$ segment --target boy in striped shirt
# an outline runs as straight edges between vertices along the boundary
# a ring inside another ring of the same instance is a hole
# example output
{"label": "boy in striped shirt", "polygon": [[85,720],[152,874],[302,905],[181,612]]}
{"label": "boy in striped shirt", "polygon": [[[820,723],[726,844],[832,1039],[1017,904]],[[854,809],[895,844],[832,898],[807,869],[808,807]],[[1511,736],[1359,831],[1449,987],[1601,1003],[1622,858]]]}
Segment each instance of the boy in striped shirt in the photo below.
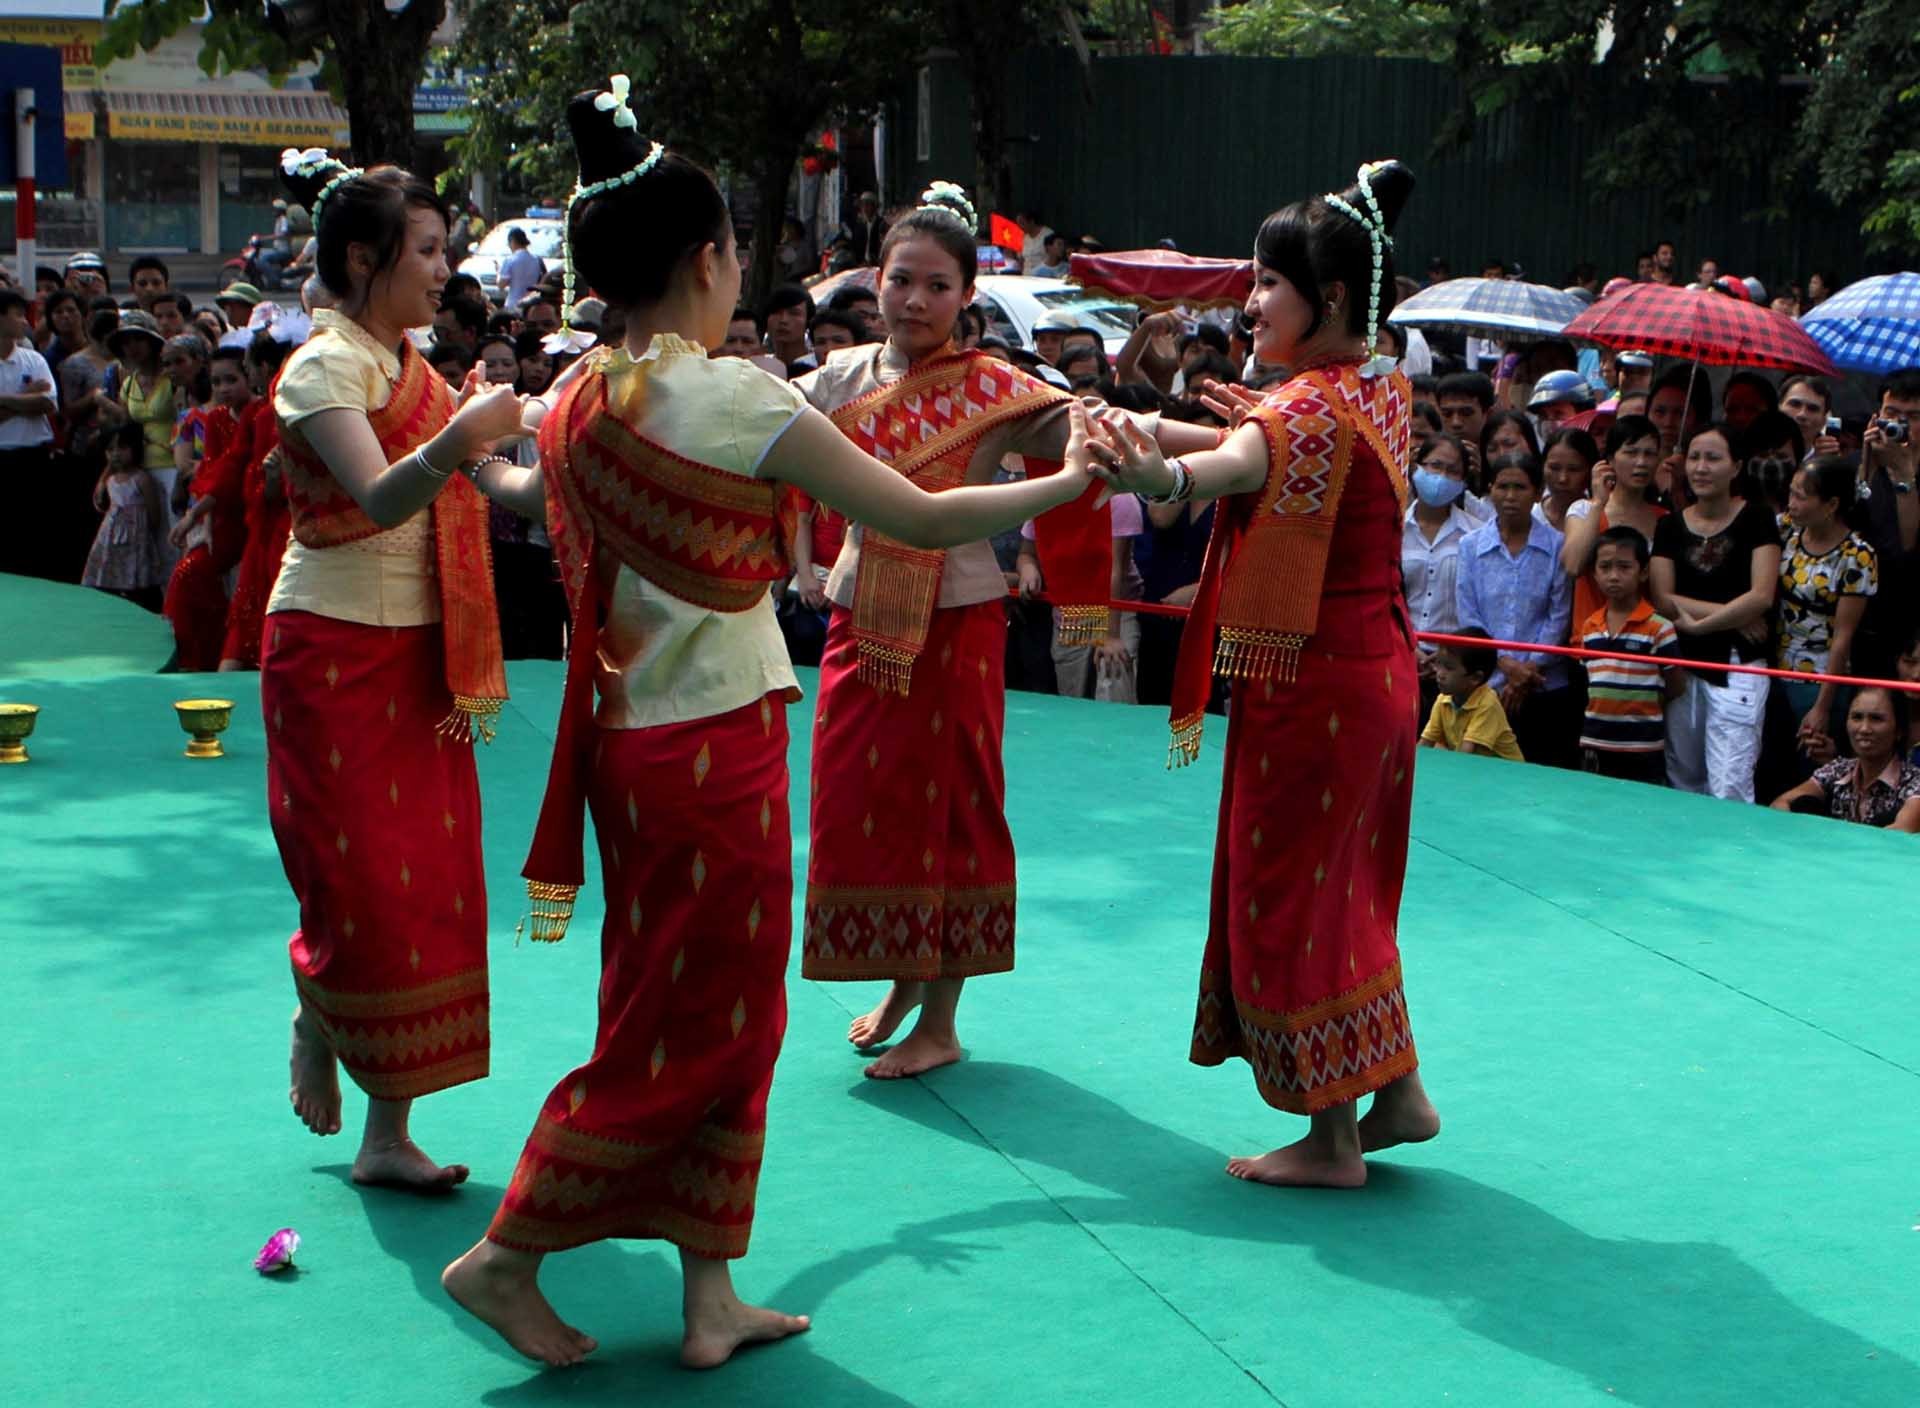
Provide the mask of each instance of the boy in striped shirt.
{"label": "boy in striped shirt", "polygon": [[1658,662],[1680,660],[1676,631],[1670,622],[1653,611],[1645,593],[1651,547],[1636,529],[1623,525],[1607,529],[1598,539],[1593,570],[1605,604],[1576,629],[1573,642],[1586,650],[1627,652],[1642,659],[1591,659],[1584,662],[1590,686],[1581,742],[1585,769],[1601,775],[1665,785],[1665,703],[1684,694],[1689,680],[1683,668]]}

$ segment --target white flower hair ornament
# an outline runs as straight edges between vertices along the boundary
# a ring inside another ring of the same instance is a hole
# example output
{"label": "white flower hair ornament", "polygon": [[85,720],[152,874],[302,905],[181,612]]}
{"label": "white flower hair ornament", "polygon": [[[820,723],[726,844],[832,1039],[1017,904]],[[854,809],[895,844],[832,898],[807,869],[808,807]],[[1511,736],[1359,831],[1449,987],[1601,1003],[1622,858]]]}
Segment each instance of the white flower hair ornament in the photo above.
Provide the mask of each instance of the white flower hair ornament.
{"label": "white flower hair ornament", "polygon": [[628,103],[631,87],[629,75],[615,74],[610,77],[610,91],[603,91],[595,96],[594,105],[597,110],[611,113],[614,126],[637,131],[637,121]]}
{"label": "white flower hair ornament", "polygon": [[1365,213],[1339,195],[1330,193],[1323,197],[1326,204],[1361,226],[1368,235],[1372,251],[1372,267],[1369,291],[1369,307],[1366,334],[1368,357],[1359,370],[1364,378],[1391,374],[1397,365],[1396,358],[1374,354],[1380,322],[1379,311],[1383,278],[1385,253],[1393,248],[1394,243],[1387,231],[1385,218],[1372,189],[1372,178],[1391,165],[1383,160],[1364,163],[1357,172],[1356,183],[1365,209]]}
{"label": "white flower hair ornament", "polygon": [[540,345],[543,352],[553,356],[582,354],[597,345],[598,339],[595,333],[582,329],[572,328],[569,317],[567,324],[555,332],[543,338]]}
{"label": "white flower hair ornament", "polygon": [[312,147],[304,150],[288,147],[282,151],[280,161],[281,170],[290,174],[309,177],[317,174],[335,160],[324,148]]}
{"label": "white flower hair ornament", "polygon": [[315,229],[319,226],[324,205],[340,186],[364,174],[363,169],[347,166],[322,148],[297,149],[289,147],[281,153],[281,170],[288,175],[311,179],[331,169],[336,173],[321,187],[312,200],[310,212]]}
{"label": "white flower hair ornament", "polygon": [[950,181],[936,180],[923,191],[917,211],[930,211],[947,215],[965,226],[970,234],[978,231],[978,214],[961,186]]}

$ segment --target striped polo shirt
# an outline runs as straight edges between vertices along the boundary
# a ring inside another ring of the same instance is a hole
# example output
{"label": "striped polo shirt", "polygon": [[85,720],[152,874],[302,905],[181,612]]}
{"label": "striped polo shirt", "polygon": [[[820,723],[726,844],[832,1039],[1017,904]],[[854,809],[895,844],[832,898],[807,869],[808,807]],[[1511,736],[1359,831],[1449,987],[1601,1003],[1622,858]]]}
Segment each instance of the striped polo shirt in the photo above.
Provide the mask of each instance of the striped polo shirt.
{"label": "striped polo shirt", "polygon": [[1587,650],[1623,652],[1642,658],[1585,660],[1589,683],[1588,700],[1581,746],[1599,751],[1656,753],[1664,749],[1664,716],[1663,663],[1680,662],[1677,633],[1670,622],[1655,613],[1644,596],[1618,635],[1610,633],[1604,604],[1579,627],[1574,636],[1575,644]]}

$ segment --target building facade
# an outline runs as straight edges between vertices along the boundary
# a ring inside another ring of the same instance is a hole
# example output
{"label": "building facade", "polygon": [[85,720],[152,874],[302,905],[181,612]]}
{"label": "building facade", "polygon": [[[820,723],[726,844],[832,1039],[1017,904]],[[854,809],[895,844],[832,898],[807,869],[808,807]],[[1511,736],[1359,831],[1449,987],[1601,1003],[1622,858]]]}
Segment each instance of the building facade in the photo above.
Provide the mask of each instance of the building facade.
{"label": "building facade", "polygon": [[[104,26],[99,19],[30,14],[0,17],[0,43],[46,45],[61,50],[69,180],[65,189],[41,189],[38,205],[40,250],[49,255],[79,249],[209,255],[238,250],[251,234],[272,229],[279,153],[288,146],[346,148],[349,117],[316,82],[316,65],[302,66],[276,88],[262,71],[209,75],[199,65],[201,26],[189,27],[150,50],[102,67],[94,56]],[[445,75],[431,70],[415,97],[422,143],[431,145],[463,127],[464,93]],[[0,193],[0,251],[13,249],[14,197]],[[58,8],[58,0],[26,0],[27,10]]]}

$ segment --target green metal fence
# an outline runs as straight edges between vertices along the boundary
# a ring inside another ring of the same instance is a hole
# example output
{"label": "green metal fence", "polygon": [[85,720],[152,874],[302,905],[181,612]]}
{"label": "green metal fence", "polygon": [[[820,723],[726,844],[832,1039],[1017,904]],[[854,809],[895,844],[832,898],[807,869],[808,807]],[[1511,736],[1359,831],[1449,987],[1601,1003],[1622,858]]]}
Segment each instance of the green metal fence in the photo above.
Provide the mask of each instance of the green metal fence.
{"label": "green metal fence", "polygon": [[[1757,276],[1770,287],[1820,268],[1847,278],[1896,266],[1865,255],[1857,215],[1815,200],[1774,222],[1758,215],[1781,200],[1767,179],[1739,180],[1711,163],[1711,134],[1675,135],[1703,152],[1699,177],[1711,199],[1684,220],[1666,217],[1666,192],[1647,190],[1593,199],[1582,177],[1593,136],[1551,106],[1509,111],[1480,123],[1469,145],[1435,158],[1432,141],[1457,103],[1457,81],[1447,67],[1415,61],[1355,59],[1113,58],[1095,60],[1088,85],[1068,50],[1041,50],[1014,55],[1006,66],[1015,200],[1037,204],[1054,228],[1096,235],[1111,248],[1140,247],[1169,236],[1190,253],[1237,254],[1247,250],[1262,215],[1292,198],[1345,185],[1361,160],[1396,155],[1414,170],[1420,184],[1399,228],[1399,271],[1420,276],[1431,257],[1445,257],[1456,274],[1477,273],[1484,259],[1518,260],[1532,277],[1557,284],[1581,260],[1593,263],[1602,277],[1633,271],[1633,256],[1663,238],[1675,241],[1685,273],[1709,255],[1728,273]],[[926,103],[905,102],[892,148],[896,191],[917,190],[930,177],[971,180],[973,170],[965,83],[952,64],[935,59]]]}

